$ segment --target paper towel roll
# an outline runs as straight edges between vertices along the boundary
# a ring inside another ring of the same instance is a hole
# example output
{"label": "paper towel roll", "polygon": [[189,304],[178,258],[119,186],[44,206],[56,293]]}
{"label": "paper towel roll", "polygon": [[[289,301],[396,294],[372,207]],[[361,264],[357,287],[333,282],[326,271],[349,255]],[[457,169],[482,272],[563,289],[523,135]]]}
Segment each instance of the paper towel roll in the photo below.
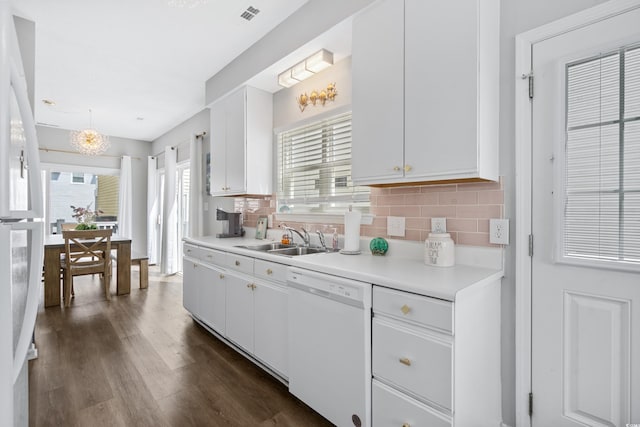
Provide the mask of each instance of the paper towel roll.
{"label": "paper towel roll", "polygon": [[345,213],[344,223],[345,225],[345,236],[344,251],[350,252],[354,252],[359,250],[360,244],[360,233],[361,211],[351,211]]}

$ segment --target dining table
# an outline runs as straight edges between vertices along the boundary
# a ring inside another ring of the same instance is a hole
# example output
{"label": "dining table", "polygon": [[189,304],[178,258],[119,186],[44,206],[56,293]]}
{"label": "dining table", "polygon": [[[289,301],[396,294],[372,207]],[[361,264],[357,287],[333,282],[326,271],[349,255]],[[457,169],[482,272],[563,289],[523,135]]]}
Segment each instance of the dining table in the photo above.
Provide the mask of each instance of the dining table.
{"label": "dining table", "polygon": [[[44,240],[44,306],[49,307],[60,306],[61,302],[61,282],[60,275],[61,263],[60,261],[61,255],[65,250],[65,241],[61,234],[52,234],[46,236]],[[111,249],[116,251],[117,275],[116,274],[117,288],[116,295],[122,295],[129,294],[131,286],[131,238],[114,235],[111,238]]]}

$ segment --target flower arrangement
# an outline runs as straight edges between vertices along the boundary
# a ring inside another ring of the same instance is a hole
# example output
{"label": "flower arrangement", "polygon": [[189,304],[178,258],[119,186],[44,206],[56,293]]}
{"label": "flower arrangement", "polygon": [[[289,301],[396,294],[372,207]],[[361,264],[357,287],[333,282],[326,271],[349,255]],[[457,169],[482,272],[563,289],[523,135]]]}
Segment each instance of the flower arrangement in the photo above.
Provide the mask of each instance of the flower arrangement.
{"label": "flower arrangement", "polygon": [[86,208],[82,207],[76,207],[72,205],[70,206],[73,211],[72,217],[76,219],[78,223],[75,230],[89,230],[98,229],[94,222],[96,217],[104,212],[100,210],[90,210],[91,202]]}

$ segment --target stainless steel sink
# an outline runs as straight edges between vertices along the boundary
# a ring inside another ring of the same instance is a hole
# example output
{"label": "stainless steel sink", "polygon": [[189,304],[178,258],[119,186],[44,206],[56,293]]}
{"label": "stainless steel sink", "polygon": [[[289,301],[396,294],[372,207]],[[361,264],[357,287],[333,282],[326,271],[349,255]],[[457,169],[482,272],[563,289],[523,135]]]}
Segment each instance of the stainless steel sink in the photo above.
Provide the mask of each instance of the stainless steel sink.
{"label": "stainless steel sink", "polygon": [[276,255],[289,256],[297,256],[310,254],[336,252],[335,250],[328,248],[327,249],[320,247],[307,247],[295,245],[288,245],[277,242],[271,242],[273,243],[268,243],[256,245],[238,245],[236,247],[268,253]]}
{"label": "stainless steel sink", "polygon": [[310,254],[325,252],[327,252],[320,248],[304,247],[300,246],[298,247],[285,248],[279,249],[275,249],[267,251],[269,253],[279,255],[292,256],[296,256]]}
{"label": "stainless steel sink", "polygon": [[301,246],[297,247],[270,250],[266,252],[277,255],[290,256],[297,256],[311,254],[336,252],[337,251],[329,248],[315,247],[302,247]]}
{"label": "stainless steel sink", "polygon": [[267,251],[282,249],[291,248],[295,248],[298,246],[294,245],[283,244],[279,242],[271,242],[273,243],[268,243],[256,245],[240,245],[235,247],[253,250],[266,252]]}

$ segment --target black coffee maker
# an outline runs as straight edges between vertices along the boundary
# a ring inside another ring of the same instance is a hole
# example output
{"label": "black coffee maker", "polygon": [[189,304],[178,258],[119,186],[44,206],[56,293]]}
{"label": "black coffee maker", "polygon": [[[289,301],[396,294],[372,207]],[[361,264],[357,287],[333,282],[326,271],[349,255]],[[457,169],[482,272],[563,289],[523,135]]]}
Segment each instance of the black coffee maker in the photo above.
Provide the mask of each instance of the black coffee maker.
{"label": "black coffee maker", "polygon": [[217,234],[216,233],[216,237],[220,238],[237,237],[242,237],[244,234],[244,230],[242,226],[241,213],[233,212],[227,212],[217,208],[216,213],[216,219],[220,221],[227,221],[227,224],[223,224],[223,233]]}

